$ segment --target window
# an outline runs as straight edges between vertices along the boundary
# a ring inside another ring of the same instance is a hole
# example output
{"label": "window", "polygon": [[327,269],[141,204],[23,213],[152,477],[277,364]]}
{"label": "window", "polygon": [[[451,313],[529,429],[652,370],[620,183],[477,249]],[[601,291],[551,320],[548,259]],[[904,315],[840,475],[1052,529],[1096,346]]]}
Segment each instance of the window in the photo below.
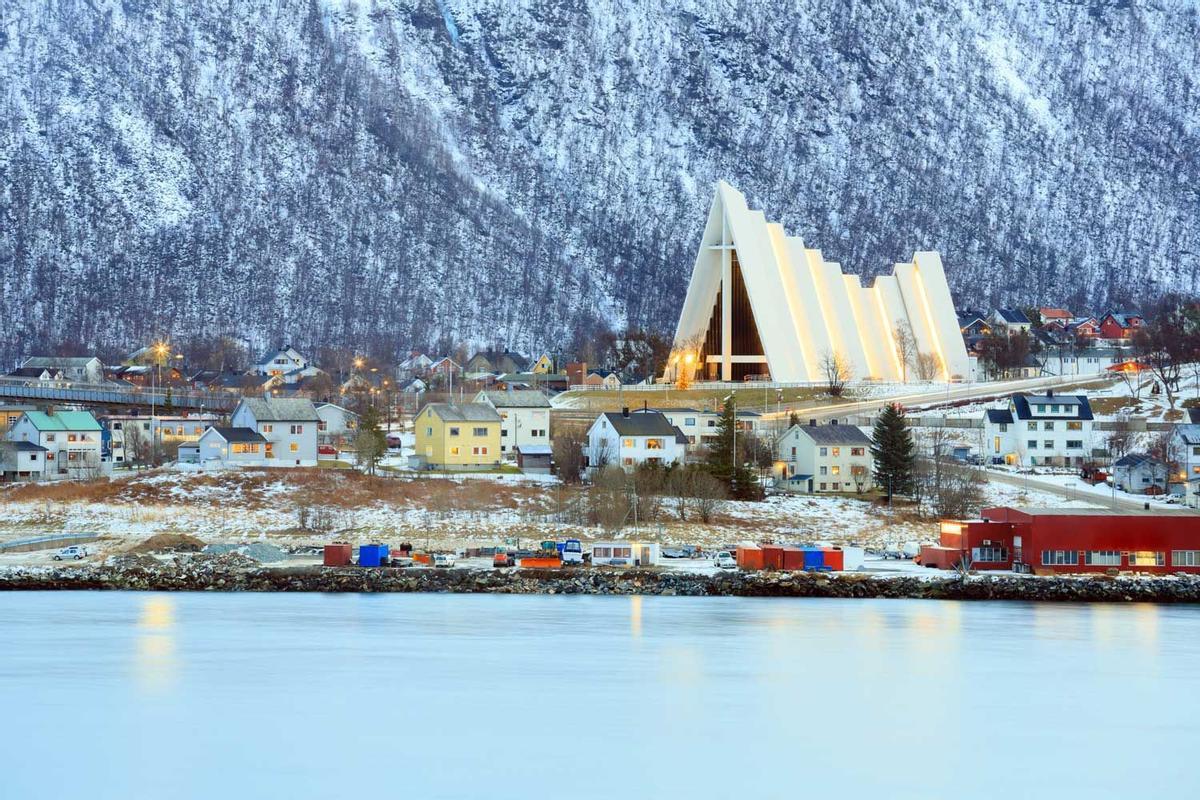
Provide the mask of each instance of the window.
{"label": "window", "polygon": [[608,547],[600,547],[598,546],[593,548],[593,558],[611,558],[612,554],[612,548]]}
{"label": "window", "polygon": [[821,466],[819,469],[819,474],[822,475],[827,475],[828,473],[828,467],[826,466]]}
{"label": "window", "polygon": [[1034,407],[1036,408],[1036,412],[1040,414],[1046,412],[1046,406],[1043,404],[1038,404]]}
{"label": "window", "polygon": [[450,455],[455,456],[459,456],[460,452],[460,448],[458,446],[454,446],[450,448]]}
{"label": "window", "polygon": [[1172,552],[1172,566],[1181,566],[1196,567],[1200,566],[1200,550],[1177,550]]}
{"label": "window", "polygon": [[55,440],[55,434],[51,433],[49,433],[45,435],[45,440],[48,442],[54,442]]}
{"label": "window", "polygon": [[1128,557],[1129,561],[1129,566],[1165,566],[1164,553],[1160,552],[1146,551],[1137,551],[1135,552],[1130,552]]}
{"label": "window", "polygon": [[1047,421],[1043,423],[1043,430],[1052,431],[1054,430],[1054,421]]}
{"label": "window", "polygon": [[192,432],[196,435],[200,435],[202,432],[202,427],[200,426],[195,426]]}
{"label": "window", "polygon": [[291,453],[292,451],[293,453],[298,452],[299,447],[298,443],[292,442],[289,447]]}
{"label": "window", "polygon": [[999,426],[999,430],[1002,434],[1008,431],[1008,423],[1000,423]]}
{"label": "window", "polygon": [[1081,440],[1066,440],[1066,449],[1082,449],[1083,444]]}
{"label": "window", "polygon": [[835,465],[831,467],[831,474],[835,475],[839,475],[840,473],[840,467],[839,465]]}
{"label": "window", "polygon": [[972,562],[987,563],[1007,562],[1008,556],[1006,548],[997,546],[983,546],[983,547],[972,548],[971,557]]}
{"label": "window", "polygon": [[1192,449],[1192,455],[1195,456],[1200,456],[1200,446],[1193,446]]}
{"label": "window", "polygon": [[865,449],[861,447],[856,447],[851,449],[850,455],[853,457],[858,456],[863,456],[865,453]]}
{"label": "window", "polygon": [[819,484],[819,490],[824,491],[827,489],[827,483],[823,482]]}
{"label": "window", "polygon": [[1078,421],[1067,421],[1066,426],[1068,431],[1078,431],[1082,430],[1082,422]]}
{"label": "window", "polygon": [[433,428],[431,427],[426,427],[426,436],[432,436],[433,434]]}
{"label": "window", "polygon": [[686,417],[684,420],[684,426],[695,426],[696,422],[696,418],[692,417]]}
{"label": "window", "polygon": [[1037,440],[1028,440],[1027,445],[1028,449],[1037,449]]}
{"label": "window", "polygon": [[627,546],[625,547],[612,547],[612,557],[617,558],[632,558],[632,548]]}
{"label": "window", "polygon": [[485,427],[473,427],[473,436],[478,437],[484,437],[488,435],[488,429]]}
{"label": "window", "polygon": [[840,456],[840,447],[833,447],[832,450],[832,454],[835,458]]}
{"label": "window", "polygon": [[635,445],[635,440],[631,438],[627,438],[622,440],[622,446],[625,448],[633,448]]}
{"label": "window", "polygon": [[796,452],[796,447],[792,446],[794,447],[791,447],[791,454],[793,461],[795,458],[797,453]]}
{"label": "window", "polygon": [[822,448],[819,448],[819,455],[823,457],[827,456],[828,454],[828,448],[824,447],[820,447]]}
{"label": "window", "polygon": [[1055,413],[1056,414],[1060,412],[1060,408],[1059,404],[1052,404],[1051,407],[1051,413]]}
{"label": "window", "polygon": [[1041,554],[1042,559],[1041,563],[1046,566],[1069,565],[1073,566],[1078,565],[1078,551],[1070,550],[1043,550]]}
{"label": "window", "polygon": [[1084,556],[1084,564],[1092,566],[1115,566],[1119,567],[1121,564],[1121,556],[1120,551],[1110,550],[1097,550],[1095,551],[1085,551]]}
{"label": "window", "polygon": [[74,442],[78,441],[78,438],[76,434],[68,434],[67,438],[68,442]]}
{"label": "window", "polygon": [[623,466],[631,466],[635,463],[632,457],[625,457],[623,460]]}
{"label": "window", "polygon": [[646,441],[646,449],[651,450],[659,450],[663,449],[663,440],[658,438],[648,438]]}
{"label": "window", "polygon": [[289,432],[293,435],[299,435],[303,433],[303,425],[292,425]]}
{"label": "window", "polygon": [[1031,421],[1027,423],[1027,429],[1031,431],[1037,431],[1037,425],[1036,421]]}
{"label": "window", "polygon": [[1054,449],[1054,444],[1053,440],[1044,440],[1043,444],[1043,448],[1051,450]]}
{"label": "window", "polygon": [[832,485],[832,490],[835,491],[839,491],[840,489],[840,483],[838,482],[833,482]]}
{"label": "window", "polygon": [[260,426],[260,432],[269,433],[273,432],[273,425],[269,424],[264,424]]}
{"label": "window", "polygon": [[234,454],[258,453],[259,448],[258,443],[234,443],[231,447]]}
{"label": "window", "polygon": [[458,437],[460,434],[460,427],[450,427],[448,430],[448,435],[452,437]]}

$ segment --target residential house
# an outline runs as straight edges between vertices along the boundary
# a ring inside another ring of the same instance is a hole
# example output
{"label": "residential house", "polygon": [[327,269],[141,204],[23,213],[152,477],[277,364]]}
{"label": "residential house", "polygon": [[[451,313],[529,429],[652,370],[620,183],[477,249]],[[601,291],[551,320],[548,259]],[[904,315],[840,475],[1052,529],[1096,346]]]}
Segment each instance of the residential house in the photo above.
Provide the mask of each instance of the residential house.
{"label": "residential house", "polygon": [[[249,446],[255,443],[261,444],[260,462],[268,466],[317,466],[317,436],[320,419],[312,402],[304,398],[244,398],[231,414],[231,425],[210,437],[201,436],[199,454],[202,464],[215,459],[229,463],[249,463],[252,455],[259,452]],[[262,442],[242,431],[230,433],[229,429],[242,429],[262,436]],[[231,446],[236,442],[247,446],[236,450]]]}
{"label": "residential house", "polygon": [[6,373],[6,377],[13,378],[23,378],[28,381],[49,382],[66,381],[67,379],[64,373],[60,370],[43,367],[20,367]]}
{"label": "residential house", "polygon": [[528,370],[533,373],[543,375],[547,375],[555,372],[555,363],[553,358],[547,353],[543,353],[534,360]]}
{"label": "residential house", "polygon": [[[689,453],[694,453],[711,444],[718,437],[721,412],[714,410],[701,410],[685,407],[673,408],[635,409],[633,413],[644,413],[648,411],[662,414],[686,437]],[[735,416],[735,426],[740,434],[758,434],[762,427],[762,417],[761,413],[740,409]]]}
{"label": "residential house", "polygon": [[1119,458],[1112,464],[1115,487],[1131,494],[1162,494],[1166,492],[1170,476],[1170,468],[1167,463],[1146,453],[1132,453]]}
{"label": "residential house", "polygon": [[1057,322],[1065,326],[1068,323],[1075,317],[1071,312],[1063,308],[1047,307],[1038,308],[1039,315],[1043,326],[1052,322]]}
{"label": "residential house", "polygon": [[104,367],[100,360],[94,357],[78,357],[34,356],[26,359],[21,365],[21,369],[49,370],[51,374],[62,373],[63,378],[70,381],[101,384],[104,379]]}
{"label": "residential house", "polygon": [[528,448],[534,445],[550,445],[550,401],[541,391],[508,389],[501,391],[480,391],[472,402],[484,404],[496,410],[502,420],[500,449],[503,456],[513,456],[517,447],[524,446],[527,454],[533,451]]}
{"label": "residential house", "polygon": [[1168,458],[1178,471],[1171,479],[1172,484],[1181,485],[1185,493],[1187,504],[1193,507],[1200,505],[1200,418],[1200,413],[1192,414],[1200,409],[1188,409],[1192,421],[1173,426],[1168,441]]}
{"label": "residential house", "polygon": [[[216,426],[207,429],[195,445],[195,457],[198,463],[205,465],[244,466],[260,466],[268,463],[267,448],[270,443],[264,435],[248,427]],[[189,458],[181,455],[181,461]]]}
{"label": "residential house", "polygon": [[250,371],[262,375],[275,375],[282,376],[297,369],[303,369],[309,365],[308,359],[292,347],[285,344],[274,350],[266,353],[252,366]]}
{"label": "residential house", "polygon": [[1019,308],[998,308],[991,313],[989,320],[994,326],[1006,330],[1011,334],[1022,332],[1027,332],[1031,329],[1032,324],[1027,315]]}
{"label": "residential house", "polygon": [[176,452],[181,445],[196,443],[207,429],[217,422],[219,417],[211,412],[182,415],[110,415],[101,419],[105,434],[103,452],[115,466],[136,462],[151,462],[157,454],[169,460],[175,458]]}
{"label": "residential house", "polygon": [[1043,395],[1013,394],[1004,408],[990,409],[984,415],[985,456],[995,463],[1026,465],[1082,466],[1090,457],[1093,425],[1093,414],[1087,397],[1080,395],[1055,395],[1052,390]]}
{"label": "residential house", "polygon": [[776,444],[776,456],[782,467],[780,485],[795,491],[809,493],[840,493],[869,491],[873,486],[873,459],[870,451],[871,439],[857,426],[833,424],[818,425],[814,419],[806,425],[794,425],[780,437]]}
{"label": "residential house", "polygon": [[601,413],[590,427],[584,449],[586,470],[590,473],[607,465],[618,465],[629,472],[643,464],[669,465],[684,462],[686,454],[687,437],[660,412],[648,411],[632,413],[626,407],[620,412]]}
{"label": "residential house", "polygon": [[1095,317],[1084,316],[1075,318],[1066,325],[1066,330],[1067,334],[1077,339],[1085,339],[1099,338],[1101,334],[1100,323]]}
{"label": "residential house", "polygon": [[616,372],[604,371],[591,371],[585,380],[585,384],[595,386],[599,386],[605,389],[616,390],[620,388],[622,384],[619,376]]}
{"label": "residential house", "polygon": [[1109,311],[1099,319],[1099,334],[1102,338],[1110,340],[1130,340],[1136,332],[1146,324],[1143,316],[1135,312],[1117,312]]}
{"label": "residential house", "polygon": [[37,410],[35,406],[29,405],[0,405],[0,435],[6,432],[20,417],[24,412]]}
{"label": "residential house", "polygon": [[422,379],[418,377],[413,377],[401,383],[398,388],[399,392],[407,394],[422,394],[428,390],[428,384]]}
{"label": "residential house", "polygon": [[85,411],[61,411],[50,413],[27,411],[20,416],[5,436],[7,441],[32,443],[45,449],[43,475],[48,480],[90,478],[101,474],[107,464],[102,459],[102,428],[92,414]]}
{"label": "residential house", "polygon": [[959,316],[958,321],[961,333],[966,337],[981,337],[990,334],[992,327],[983,314],[974,312],[970,312]]}
{"label": "residential house", "polygon": [[461,381],[463,374],[463,369],[459,364],[449,357],[444,357],[436,360],[431,364],[428,373],[431,384],[435,383],[452,386],[455,381]]}
{"label": "residential house", "polygon": [[464,365],[464,375],[474,377],[485,374],[493,374],[496,370],[487,354],[483,352],[479,352],[470,357]]}
{"label": "residential house", "polygon": [[0,482],[29,481],[43,480],[48,448],[29,441],[0,441]]}
{"label": "residential house", "polygon": [[113,367],[105,367],[105,380],[138,387],[167,387],[190,388],[191,383],[179,367],[174,366],[160,367],[148,365],[122,365]]}
{"label": "residential house", "polygon": [[1076,350],[1069,346],[1046,347],[1041,354],[1041,374],[1051,376],[1093,375],[1102,373],[1114,365],[1124,363],[1128,357],[1124,351],[1118,348],[1093,347],[1081,350]]}
{"label": "residential house", "polygon": [[429,403],[423,407],[414,420],[415,447],[412,464],[415,468],[433,470],[482,470],[499,468],[501,456],[501,418],[495,409],[482,403],[455,404],[451,403]]}
{"label": "residential house", "polygon": [[526,372],[524,373],[505,373],[494,378],[494,387],[499,390],[536,388],[552,391],[564,391],[567,387],[567,380],[566,375],[559,373],[538,373]]}
{"label": "residential house", "polygon": [[316,406],[316,412],[319,418],[318,427],[318,444],[349,444],[358,431],[359,416],[355,413],[333,403],[324,403]]}
{"label": "residential house", "polygon": [[578,386],[585,385],[587,377],[589,373],[586,362],[568,362],[564,368],[564,372],[567,377],[567,382],[568,386]]}
{"label": "residential house", "polygon": [[396,371],[396,380],[400,382],[426,375],[433,364],[433,360],[421,352],[411,351],[409,356],[398,364]]}
{"label": "residential house", "polygon": [[464,371],[467,376],[476,377],[486,374],[519,373],[528,371],[529,364],[528,359],[521,355],[510,351],[482,351],[472,356],[465,365]]}

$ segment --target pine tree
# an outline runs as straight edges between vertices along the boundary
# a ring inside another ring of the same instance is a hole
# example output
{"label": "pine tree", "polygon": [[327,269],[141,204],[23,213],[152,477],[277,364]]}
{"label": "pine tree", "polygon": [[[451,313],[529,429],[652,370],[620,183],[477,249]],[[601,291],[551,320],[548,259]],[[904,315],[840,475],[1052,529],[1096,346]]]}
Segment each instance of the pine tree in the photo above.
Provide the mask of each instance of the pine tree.
{"label": "pine tree", "polygon": [[372,404],[364,412],[361,418],[358,432],[355,442],[358,460],[361,465],[365,466],[368,474],[372,475],[376,474],[378,463],[386,452],[387,446],[386,437],[380,428],[380,413]]}
{"label": "pine tree", "polygon": [[[716,439],[709,445],[706,464],[707,471],[728,488],[730,494],[734,499],[745,500],[762,500],[762,490],[752,470],[746,467],[745,448],[752,441],[746,436],[740,437],[736,435],[736,399],[731,395],[724,405],[717,427]],[[736,458],[734,451],[735,445],[737,449]]]}
{"label": "pine tree", "polygon": [[913,439],[903,412],[899,406],[893,404],[886,407],[877,419],[873,430],[871,451],[874,461],[874,478],[876,486],[888,492],[889,504],[894,494],[907,495],[912,494],[915,456]]}

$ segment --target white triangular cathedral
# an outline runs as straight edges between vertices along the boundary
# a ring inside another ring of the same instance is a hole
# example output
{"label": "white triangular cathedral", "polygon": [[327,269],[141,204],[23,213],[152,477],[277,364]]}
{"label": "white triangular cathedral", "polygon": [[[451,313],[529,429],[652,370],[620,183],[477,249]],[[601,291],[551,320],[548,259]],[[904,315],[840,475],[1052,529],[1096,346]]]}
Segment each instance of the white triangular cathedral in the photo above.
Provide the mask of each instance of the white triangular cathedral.
{"label": "white triangular cathedral", "polygon": [[[806,248],[801,238],[787,236],[780,224],[767,222],[762,212],[748,209],[744,195],[721,180],[709,214],[675,336],[674,349],[665,378],[673,381],[683,369],[691,370],[695,380],[740,381],[751,375],[769,375],[772,381],[787,383],[824,381],[823,362],[836,355],[849,368],[853,380],[917,380],[916,355],[936,360],[937,380],[962,380],[969,375],[969,361],[938,252],[917,252],[910,263],[896,264],[892,276],[878,276],[871,287],[862,287],[858,276],[843,274],[839,264],[824,261],[819,250]],[[914,343],[907,370],[902,362],[895,331],[909,328]]]}

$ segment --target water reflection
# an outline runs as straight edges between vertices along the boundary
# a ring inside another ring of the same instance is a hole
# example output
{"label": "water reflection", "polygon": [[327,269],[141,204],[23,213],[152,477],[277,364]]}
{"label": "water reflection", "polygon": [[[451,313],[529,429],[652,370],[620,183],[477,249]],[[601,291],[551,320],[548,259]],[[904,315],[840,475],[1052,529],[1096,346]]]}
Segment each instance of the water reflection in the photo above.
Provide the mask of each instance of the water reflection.
{"label": "water reflection", "polygon": [[642,631],[642,595],[631,595],[630,619],[631,635],[634,638],[640,638]]}
{"label": "water reflection", "polygon": [[159,692],[169,688],[173,685],[178,668],[174,641],[175,611],[174,600],[167,595],[147,596],[143,601],[137,625],[138,631],[136,642],[136,669],[139,685],[147,691]]}

